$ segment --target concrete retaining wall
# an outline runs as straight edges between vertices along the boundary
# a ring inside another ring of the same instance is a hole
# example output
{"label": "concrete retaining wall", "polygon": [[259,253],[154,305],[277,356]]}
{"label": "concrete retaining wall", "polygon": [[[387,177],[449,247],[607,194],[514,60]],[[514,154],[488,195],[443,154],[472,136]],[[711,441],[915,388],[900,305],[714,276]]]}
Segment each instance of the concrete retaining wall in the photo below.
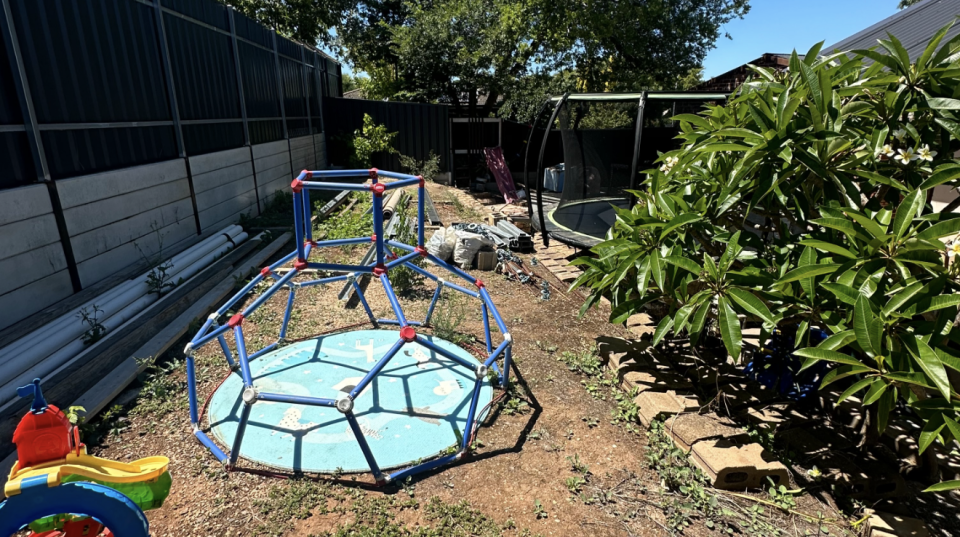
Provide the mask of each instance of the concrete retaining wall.
{"label": "concrete retaining wall", "polygon": [[284,188],[289,189],[293,176],[290,159],[290,152],[287,139],[251,147],[256,171],[261,211],[265,209],[276,192]]}
{"label": "concrete retaining wall", "polygon": [[205,231],[221,228],[228,224],[237,222],[242,214],[253,216],[258,215],[257,198],[253,173],[253,163],[250,157],[250,147],[239,148],[189,158],[193,179],[201,230]]}
{"label": "concrete retaining wall", "polygon": [[46,185],[32,185],[26,187],[4,190],[0,196],[0,328],[10,325],[72,294],[73,290],[55,219]]}

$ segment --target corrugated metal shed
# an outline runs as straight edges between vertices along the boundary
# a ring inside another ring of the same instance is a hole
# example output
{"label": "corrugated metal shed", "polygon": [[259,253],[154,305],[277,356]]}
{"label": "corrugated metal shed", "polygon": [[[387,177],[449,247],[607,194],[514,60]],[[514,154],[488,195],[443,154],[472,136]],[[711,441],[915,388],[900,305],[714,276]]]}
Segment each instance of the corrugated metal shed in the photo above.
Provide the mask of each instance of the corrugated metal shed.
{"label": "corrugated metal shed", "polygon": [[[898,38],[909,53],[911,60],[915,60],[921,55],[932,36],[941,28],[960,16],[960,0],[925,0],[901,11],[839,42],[824,48],[823,51],[867,49],[878,46],[878,39],[887,39],[888,32]],[[957,24],[950,29],[943,41],[960,34],[960,24]]]}

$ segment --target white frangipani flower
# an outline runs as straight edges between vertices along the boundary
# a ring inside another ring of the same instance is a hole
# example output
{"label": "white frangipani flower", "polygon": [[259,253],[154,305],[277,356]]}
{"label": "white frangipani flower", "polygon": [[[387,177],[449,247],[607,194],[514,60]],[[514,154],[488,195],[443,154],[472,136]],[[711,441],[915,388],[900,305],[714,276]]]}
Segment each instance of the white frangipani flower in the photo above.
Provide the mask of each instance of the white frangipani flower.
{"label": "white frangipani flower", "polygon": [[907,165],[914,161],[919,159],[920,157],[916,154],[914,149],[909,147],[905,149],[898,149],[898,154],[893,158],[905,165]]}
{"label": "white frangipani flower", "polygon": [[664,173],[669,173],[673,167],[677,165],[679,161],[679,157],[667,157],[666,159],[659,169]]}
{"label": "white frangipani flower", "polygon": [[885,144],[878,152],[877,156],[885,156],[888,158],[892,158],[896,153],[892,145],[890,144]]}
{"label": "white frangipani flower", "polygon": [[947,254],[950,259],[955,258],[960,252],[960,240],[955,240],[947,244]]}
{"label": "white frangipani flower", "polygon": [[907,134],[907,133],[906,129],[900,128],[893,132],[893,137],[900,142],[903,142]]}
{"label": "white frangipani flower", "polygon": [[929,161],[927,162],[932,162],[939,152],[931,150],[928,144],[925,144],[919,151],[919,159]]}

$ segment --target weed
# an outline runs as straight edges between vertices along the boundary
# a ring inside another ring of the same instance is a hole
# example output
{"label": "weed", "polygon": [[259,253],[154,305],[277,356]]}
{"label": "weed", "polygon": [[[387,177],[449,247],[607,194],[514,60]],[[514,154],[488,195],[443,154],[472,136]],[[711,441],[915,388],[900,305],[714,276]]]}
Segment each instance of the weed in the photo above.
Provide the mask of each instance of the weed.
{"label": "weed", "polygon": [[368,196],[352,193],[351,196],[357,201],[351,205],[346,205],[336,214],[322,221],[316,226],[314,236],[319,239],[329,240],[361,237],[373,235],[373,215],[366,211],[372,207],[372,201]]}
{"label": "weed", "polygon": [[164,237],[157,222],[152,222],[150,226],[157,240],[158,246],[158,251],[153,257],[146,254],[137,242],[133,243],[142,259],[147,265],[153,267],[148,273],[147,278],[148,292],[161,296],[177,284],[170,281],[172,276],[168,272],[173,268],[173,264],[171,260],[163,261]]}
{"label": "weed", "polygon": [[[406,295],[417,289],[421,289],[425,277],[408,266],[402,265],[391,269],[389,276],[390,282],[397,294]],[[414,227],[411,223],[411,218],[408,213],[409,209],[407,204],[401,202],[397,207],[397,214],[398,221],[396,239],[399,243],[410,244],[417,244],[418,238]],[[421,268],[424,264],[422,256],[410,262]],[[399,251],[394,253],[401,256],[408,253],[404,251]]]}
{"label": "weed", "polygon": [[777,486],[770,477],[766,477],[770,484],[768,491],[772,501],[781,509],[785,511],[789,511],[795,508],[797,504],[794,498],[797,495],[802,494],[802,489],[787,489],[786,486],[782,485]]}
{"label": "weed", "polygon": [[479,222],[483,220],[483,214],[472,207],[465,205],[453,191],[448,193],[448,198],[459,218],[463,222]]}
{"label": "weed", "polygon": [[580,352],[562,351],[557,359],[565,364],[570,371],[592,377],[600,376],[602,374],[601,363],[599,358],[594,350],[586,350]]}
{"label": "weed", "polygon": [[443,289],[432,316],[431,323],[434,334],[438,337],[458,345],[471,342],[476,338],[463,332],[458,329],[467,316],[467,310],[464,298],[457,293],[448,293]]}
{"label": "weed", "polygon": [[439,172],[440,166],[440,157],[431,149],[429,152],[427,159],[421,161],[409,156],[403,155],[399,156],[400,166],[412,175],[419,175],[426,181],[432,181]]}
{"label": "weed", "polygon": [[568,477],[565,481],[565,485],[571,493],[578,494],[581,492],[582,488],[586,483],[585,479],[579,476],[572,477]]}
{"label": "weed", "polygon": [[589,468],[585,463],[580,460],[578,454],[574,454],[574,457],[567,457],[566,459],[571,466],[571,470],[577,473],[585,476],[590,473]]}
{"label": "weed", "polygon": [[598,426],[599,424],[599,419],[594,417],[584,417],[580,419],[583,421],[587,424],[588,428],[594,428]]}
{"label": "weed", "polygon": [[93,304],[90,309],[86,307],[81,308],[78,314],[82,323],[88,327],[81,336],[82,343],[88,346],[93,344],[103,338],[107,331],[106,327],[99,320],[100,314],[104,313],[104,310],[100,309],[98,305]]}
{"label": "weed", "polygon": [[638,408],[634,401],[637,395],[637,389],[633,388],[630,393],[625,393],[620,390],[614,390],[613,395],[618,406],[611,411],[611,424],[616,425],[622,424],[628,432],[639,433],[640,431],[637,426],[638,416]]}
{"label": "weed", "polygon": [[181,401],[185,399],[185,382],[176,379],[174,373],[184,365],[184,361],[180,359],[174,359],[162,364],[149,360],[149,365],[141,376],[143,386],[137,400],[137,405],[134,409],[134,413],[138,415],[155,416],[163,416],[178,409]]}
{"label": "weed", "polygon": [[255,501],[254,506],[259,509],[266,522],[257,528],[258,532],[279,535],[293,528],[293,521],[307,519],[315,509],[321,514],[327,513],[327,498],[335,495],[332,485],[301,479],[292,479],[280,485],[273,486],[265,499]]}
{"label": "weed", "polygon": [[539,499],[535,499],[534,506],[534,513],[537,519],[545,519],[549,517],[549,515],[543,506]]}

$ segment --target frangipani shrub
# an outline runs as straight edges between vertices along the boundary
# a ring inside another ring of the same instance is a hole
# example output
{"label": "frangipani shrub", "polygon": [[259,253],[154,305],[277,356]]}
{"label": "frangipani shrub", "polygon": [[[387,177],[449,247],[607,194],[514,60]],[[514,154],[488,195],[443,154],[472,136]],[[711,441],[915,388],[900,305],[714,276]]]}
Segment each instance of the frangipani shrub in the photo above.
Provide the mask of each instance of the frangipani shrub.
{"label": "frangipani shrub", "polygon": [[[955,327],[960,299],[957,265],[947,263],[958,248],[943,241],[960,232],[960,214],[934,212],[931,202],[933,187],[959,185],[960,164],[954,155],[960,147],[960,39],[943,40],[947,27],[939,32],[914,64],[903,47],[892,35],[876,49],[821,55],[818,44],[801,59],[795,52],[785,72],[761,69],[722,106],[713,106],[698,115],[680,115],[682,148],[660,156],[659,168],[650,170],[632,210],[620,210],[606,241],[593,249],[596,257],[576,260],[586,271],[573,285],[591,289],[584,311],[605,295],[613,302],[612,322],[618,323],[644,308],[663,313],[652,339],[656,345],[666,337],[688,337],[693,345],[701,344],[708,329],[718,331],[728,354],[739,360],[743,348],[740,315],[769,333],[775,328],[796,334],[797,351],[808,367],[820,361],[833,362],[822,387],[843,380],[842,400],[856,393],[866,408],[865,443],[885,429],[900,404],[923,420],[920,449],[960,437],[960,329]],[[830,336],[814,347],[808,341],[811,327],[823,328]]]}

